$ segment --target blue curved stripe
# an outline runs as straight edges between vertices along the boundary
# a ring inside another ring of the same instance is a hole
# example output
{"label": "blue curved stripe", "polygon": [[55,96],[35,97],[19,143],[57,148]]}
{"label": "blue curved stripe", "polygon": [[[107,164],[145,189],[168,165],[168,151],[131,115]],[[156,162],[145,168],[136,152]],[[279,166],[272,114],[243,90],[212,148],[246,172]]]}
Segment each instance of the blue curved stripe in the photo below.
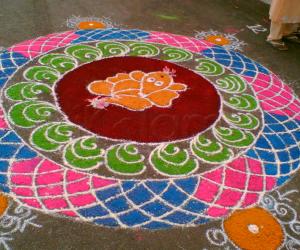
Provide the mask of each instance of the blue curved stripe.
{"label": "blue curved stripe", "polygon": [[274,177],[278,176],[277,185],[281,185],[291,178],[292,173],[300,167],[300,121],[295,120],[287,116],[272,114],[265,112],[264,115],[265,126],[261,135],[254,146],[246,152],[246,155],[252,158],[257,159],[262,162],[265,170],[265,174]]}
{"label": "blue curved stripe", "polygon": [[150,38],[150,34],[151,33],[136,29],[126,30],[124,30],[116,28],[108,28],[110,29],[85,30],[79,30],[74,33],[78,35],[81,36],[70,43],[75,44],[83,42],[102,40],[111,40],[115,39],[124,40],[142,40]]}
{"label": "blue curved stripe", "polygon": [[220,46],[214,46],[212,47],[202,51],[201,54],[207,57],[212,59],[226,67],[228,67],[234,72],[241,75],[245,76],[254,77],[259,73],[269,74],[269,71],[264,67],[258,63],[241,54],[238,52],[230,50],[226,50],[226,49]]}
{"label": "blue curved stripe", "polygon": [[22,54],[14,52],[10,52],[6,50],[0,52],[0,88],[3,87],[3,86],[8,79],[17,69],[19,67],[26,63],[29,59],[22,55]]}
{"label": "blue curved stripe", "polygon": [[[121,223],[129,227],[137,226],[148,229],[164,229],[182,225],[189,223],[196,225],[205,223],[209,220],[201,216],[208,207],[207,205],[192,197],[199,180],[195,177],[188,177],[177,180],[172,183],[166,180],[123,181],[120,186],[113,186],[96,192],[97,199],[101,202],[91,207],[78,209],[78,213],[82,216],[88,219],[92,219],[95,224],[112,227],[119,226]],[[112,213],[115,217],[110,217]]]}

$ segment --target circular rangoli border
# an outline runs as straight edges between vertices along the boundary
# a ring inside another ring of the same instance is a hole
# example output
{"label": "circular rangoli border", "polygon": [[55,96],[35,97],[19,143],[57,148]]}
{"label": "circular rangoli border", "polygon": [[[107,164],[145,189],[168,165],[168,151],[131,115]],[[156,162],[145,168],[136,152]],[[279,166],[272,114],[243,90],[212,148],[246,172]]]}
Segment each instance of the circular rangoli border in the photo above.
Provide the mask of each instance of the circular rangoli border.
{"label": "circular rangoli border", "polygon": [[202,176],[177,179],[169,182],[153,180],[137,181],[119,181],[101,178],[89,174],[67,169],[42,158],[28,148],[6,125],[2,112],[1,127],[1,187],[4,192],[8,192],[17,200],[23,204],[47,213],[61,214],[97,224],[112,227],[116,226],[129,228],[140,227],[147,229],[161,229],[176,226],[195,226],[206,222],[210,219],[224,216],[234,209],[251,206],[257,203],[265,192],[276,188],[286,182],[299,167],[300,114],[300,102],[288,86],[283,84],[279,78],[264,67],[239,53],[216,46],[207,42],[187,37],[158,32],[147,32],[139,30],[123,30],[114,28],[102,30],[81,30],[54,34],[17,44],[0,54],[1,69],[0,76],[0,84],[4,84],[11,75],[22,65],[31,59],[54,48],[87,41],[109,40],[118,39],[143,40],[156,43],[168,44],[172,46],[182,47],[210,58],[236,73],[252,85],[263,109],[265,126],[261,135],[254,146],[244,155],[232,162],[219,167]]}
{"label": "circular rangoli border", "polygon": [[[22,80],[15,82],[13,76],[11,80],[12,84],[4,87],[3,96],[7,103],[2,104],[7,113],[8,121],[15,129],[32,130],[27,143],[34,149],[46,153],[58,154],[62,150],[62,161],[58,163],[83,171],[97,169],[101,170],[104,164],[111,172],[116,174],[115,178],[123,177],[132,178],[141,174],[150,167],[162,176],[173,177],[187,176],[199,173],[199,164],[201,172],[231,161],[253,145],[261,132],[261,114],[253,114],[254,111],[262,112],[254,97],[253,91],[241,78],[234,74],[228,74],[221,65],[210,60],[174,47],[164,46],[158,48],[156,44],[137,42],[121,41],[92,43],[69,46],[61,52],[52,51],[44,55],[30,65],[26,64]],[[211,80],[212,84],[217,90],[221,101],[221,105],[218,119],[207,129],[189,138],[179,140],[184,142],[188,145],[177,146],[178,140],[167,143],[145,143],[131,142],[124,140],[112,140],[113,144],[106,149],[102,149],[102,144],[109,143],[110,139],[95,135],[80,126],[69,121],[60,108],[54,94],[57,82],[61,79],[70,71],[92,61],[119,56],[124,56],[133,51],[133,56],[137,55],[151,58],[168,49],[169,54],[164,53],[163,56],[183,67],[182,63],[193,62],[193,70]],[[150,152],[147,156],[139,151],[139,145],[148,146]],[[51,113],[63,113],[58,117],[51,120]],[[134,157],[134,162],[123,160],[131,155]],[[73,137],[77,129],[81,137]],[[116,167],[116,165],[122,165],[122,172]],[[74,163],[74,159],[80,160],[78,164]],[[124,153],[124,158],[116,157]],[[184,159],[177,161],[185,153]],[[80,130],[87,133],[81,136]],[[131,172],[123,172],[128,168]],[[86,159],[79,156],[87,155]],[[70,56],[67,51],[73,51]],[[104,176],[101,171],[99,176]],[[133,168],[138,171],[132,172]],[[94,148],[97,142],[97,149]]]}

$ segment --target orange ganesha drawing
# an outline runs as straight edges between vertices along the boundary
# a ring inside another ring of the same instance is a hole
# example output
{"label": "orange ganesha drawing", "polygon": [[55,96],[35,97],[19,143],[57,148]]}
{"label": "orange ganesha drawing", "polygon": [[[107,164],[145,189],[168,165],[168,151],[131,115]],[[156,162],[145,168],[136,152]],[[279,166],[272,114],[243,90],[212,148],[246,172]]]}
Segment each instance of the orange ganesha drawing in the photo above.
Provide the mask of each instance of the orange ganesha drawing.
{"label": "orange ganesha drawing", "polygon": [[109,77],[104,80],[97,80],[90,83],[87,88],[89,92],[98,96],[93,99],[88,100],[93,107],[99,109],[104,109],[109,105],[113,104],[135,111],[142,111],[153,106],[162,107],[170,107],[173,100],[179,97],[179,92],[187,90],[187,85],[180,83],[175,83],[173,77],[176,72],[165,67],[162,71],[158,71],[147,73],[140,71],[133,71],[129,73],[119,73],[112,77]]}

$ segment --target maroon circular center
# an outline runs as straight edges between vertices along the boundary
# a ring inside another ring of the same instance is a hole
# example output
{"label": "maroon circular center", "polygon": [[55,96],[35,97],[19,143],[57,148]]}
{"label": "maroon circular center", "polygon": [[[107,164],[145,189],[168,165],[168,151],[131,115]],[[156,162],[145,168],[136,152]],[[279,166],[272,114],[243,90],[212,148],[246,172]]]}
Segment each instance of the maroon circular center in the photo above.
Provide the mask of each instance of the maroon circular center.
{"label": "maroon circular center", "polygon": [[[149,143],[171,141],[183,139],[187,138],[207,129],[215,122],[219,115],[220,103],[220,97],[211,83],[199,75],[190,70],[172,63],[160,60],[141,57],[114,57],[97,61],[81,66],[65,75],[56,85],[56,95],[58,103],[61,109],[66,115],[70,121],[94,133],[107,138]],[[142,111],[135,111],[120,105],[111,104],[106,107],[101,109],[91,106],[89,100],[97,97],[88,91],[87,87],[92,81],[106,80],[106,78],[114,76],[119,73],[128,73],[138,70],[147,74],[153,72],[161,72],[166,67],[177,72],[173,78],[174,82],[183,84],[187,86],[187,90],[177,91],[179,97],[173,99],[169,107],[161,107],[154,105]]]}

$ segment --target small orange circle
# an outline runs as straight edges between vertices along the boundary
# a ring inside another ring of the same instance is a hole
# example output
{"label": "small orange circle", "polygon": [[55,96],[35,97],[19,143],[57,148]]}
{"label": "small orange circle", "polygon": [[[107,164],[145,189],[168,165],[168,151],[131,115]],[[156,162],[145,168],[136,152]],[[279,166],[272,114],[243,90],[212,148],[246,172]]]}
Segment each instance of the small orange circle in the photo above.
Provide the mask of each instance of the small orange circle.
{"label": "small orange circle", "polygon": [[259,207],[249,208],[250,209],[239,210],[235,211],[231,216],[224,220],[224,228],[230,240],[242,249],[247,250],[275,250],[279,248],[283,241],[284,237],[283,231],[281,226],[275,217],[270,213],[264,209]]}
{"label": "small orange circle", "polygon": [[82,22],[81,22],[76,26],[80,29],[102,29],[106,28],[106,25],[104,23],[96,21],[84,21]]}
{"label": "small orange circle", "polygon": [[5,195],[1,194],[0,195],[0,216],[2,216],[5,212],[8,207],[9,202],[7,197]]}
{"label": "small orange circle", "polygon": [[208,41],[215,44],[220,45],[222,46],[227,45],[231,43],[231,41],[225,37],[220,35],[209,35],[211,36],[207,36],[206,39]]}

